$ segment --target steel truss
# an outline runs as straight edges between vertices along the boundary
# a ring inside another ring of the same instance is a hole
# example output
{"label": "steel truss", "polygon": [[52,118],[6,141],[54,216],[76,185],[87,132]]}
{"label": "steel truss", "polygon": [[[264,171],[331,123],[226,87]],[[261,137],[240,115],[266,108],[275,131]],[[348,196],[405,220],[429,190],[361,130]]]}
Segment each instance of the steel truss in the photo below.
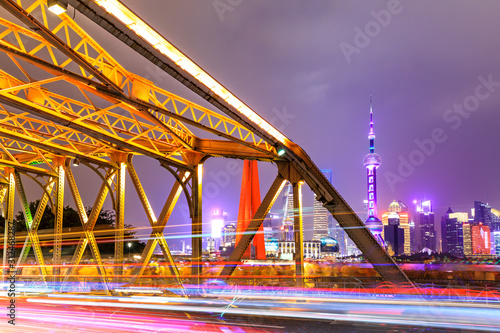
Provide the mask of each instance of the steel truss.
{"label": "steel truss", "polygon": [[[199,79],[208,75],[181,61],[174,61],[162,52],[158,45],[146,41],[138,32],[138,25],[147,30],[149,26],[131,12],[127,12],[132,24],[124,24],[105,6],[119,1],[69,0],[70,5],[107,30],[222,111],[225,115],[201,106],[158,87],[151,82],[125,69],[79,25],[64,13],[58,16],[48,12],[45,0],[0,0],[0,5],[18,21],[14,22],[0,17],[0,51],[10,58],[20,78],[0,68],[0,167],[5,171],[0,186],[0,202],[7,201],[2,209],[7,223],[13,221],[13,199],[16,189],[22,206],[28,232],[18,263],[22,265],[33,247],[42,280],[61,279],[62,212],[65,182],[69,187],[84,230],[63,282],[74,278],[88,244],[106,291],[110,292],[111,275],[100,255],[94,232],[95,224],[106,197],[110,195],[116,212],[115,257],[114,278],[123,277],[123,262],[125,178],[128,173],[148,219],[152,230],[141,258],[141,266],[133,272],[132,284],[142,276],[156,246],[160,246],[176,284],[183,283],[163,233],[173,209],[181,194],[186,195],[192,222],[192,263],[191,282],[199,283],[201,275],[201,245],[202,219],[201,198],[203,163],[210,156],[277,162],[278,174],[220,276],[229,278],[287,180],[293,184],[295,209],[301,211],[301,185],[307,183],[383,278],[396,282],[407,282],[407,278],[377,242],[361,221],[301,148],[294,144],[246,106],[234,107],[237,99],[212,79],[214,86],[209,88]],[[156,159],[172,174],[176,181],[167,197],[159,218],[155,215],[132,163],[133,155],[141,155]],[[103,182],[88,217],[70,167],[72,158],[95,170]],[[37,234],[41,216],[49,203],[56,217],[51,275],[44,260]],[[42,187],[43,193],[35,215],[31,215],[20,174],[34,180]],[[302,215],[295,213],[296,267],[297,283],[303,282]],[[201,138],[204,133],[219,136],[219,140]],[[286,156],[278,156],[277,149],[286,149]],[[172,46],[171,51],[179,57],[184,55]],[[229,94],[227,99],[220,94]]]}

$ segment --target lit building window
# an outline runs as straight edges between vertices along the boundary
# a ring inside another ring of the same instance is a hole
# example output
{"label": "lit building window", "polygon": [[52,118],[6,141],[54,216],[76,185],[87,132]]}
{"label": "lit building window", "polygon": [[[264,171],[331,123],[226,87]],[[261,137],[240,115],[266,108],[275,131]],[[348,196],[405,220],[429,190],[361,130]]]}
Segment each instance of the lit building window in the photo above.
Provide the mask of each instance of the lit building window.
{"label": "lit building window", "polygon": [[369,170],[368,173],[369,175],[373,175],[373,169],[367,169]]}
{"label": "lit building window", "polygon": [[374,195],[375,194],[371,193],[369,195],[369,200],[373,200],[374,199]]}
{"label": "lit building window", "polygon": [[369,203],[369,208],[374,208],[374,203],[375,202],[371,201]]}
{"label": "lit building window", "polygon": [[369,215],[372,216],[373,216],[374,212],[374,210],[372,209],[369,210]]}
{"label": "lit building window", "polygon": [[369,191],[372,192],[374,191],[374,186],[373,185],[369,185]]}
{"label": "lit building window", "polygon": [[373,183],[373,177],[369,177],[369,183]]}

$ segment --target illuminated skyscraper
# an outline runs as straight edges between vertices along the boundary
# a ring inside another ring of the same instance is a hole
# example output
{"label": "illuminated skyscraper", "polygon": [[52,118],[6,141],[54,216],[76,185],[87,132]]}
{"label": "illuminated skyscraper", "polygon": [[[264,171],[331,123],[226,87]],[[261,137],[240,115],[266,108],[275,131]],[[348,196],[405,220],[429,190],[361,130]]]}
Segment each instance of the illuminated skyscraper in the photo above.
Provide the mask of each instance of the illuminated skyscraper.
{"label": "illuminated skyscraper", "polygon": [[492,233],[492,237],[494,241],[495,246],[495,250],[496,256],[498,259],[500,256],[500,231],[495,231]]}
{"label": "illuminated skyscraper", "polygon": [[[399,254],[411,255],[411,246],[410,229],[408,208],[402,201],[398,201],[394,200],[390,205],[388,211],[382,214],[382,220],[384,227],[388,225],[394,225],[395,223],[389,220],[397,218],[399,227],[404,230],[404,239],[403,250],[399,251]],[[382,237],[386,242],[385,232],[382,232]],[[402,237],[401,239],[398,241],[402,241]]]}
{"label": "illuminated skyscraper", "polygon": [[493,224],[491,211],[491,207],[489,204],[477,201],[475,201],[474,204],[474,222],[478,223],[482,223],[483,225],[487,226],[491,229],[493,228]]}
{"label": "illuminated skyscraper", "polygon": [[[270,212],[264,220],[263,222],[264,230],[264,236],[265,240],[271,238],[275,238],[279,241],[282,240],[283,235],[282,228],[282,221],[280,218],[279,214]],[[267,245],[269,243],[266,243],[266,247]]]}
{"label": "illuminated skyscraper", "polygon": [[417,217],[419,233],[419,250],[426,248],[436,251],[437,250],[436,239],[436,235],[434,223],[434,213],[432,209],[432,201],[429,200],[423,201],[422,200],[417,203]]}
{"label": "illuminated skyscraper", "polygon": [[377,216],[377,206],[376,175],[376,171],[381,163],[381,159],[379,155],[375,153],[374,142],[375,138],[373,122],[373,115],[372,100],[370,96],[370,128],[368,137],[370,145],[369,150],[369,154],[364,157],[364,165],[367,170],[368,213],[368,217],[365,224],[376,238],[379,243],[383,244],[383,241],[380,235],[383,229],[382,221],[379,220]]}
{"label": "illuminated skyscraper", "polygon": [[471,226],[472,246],[472,255],[491,255],[491,237],[490,228],[482,223],[477,223],[479,224]]}
{"label": "illuminated skyscraper", "polygon": [[284,196],[283,218],[282,222],[283,240],[288,241],[294,241],[294,234],[293,236],[294,229],[294,217],[293,194],[293,185],[288,181],[283,192]]}
{"label": "illuminated skyscraper", "polygon": [[219,251],[220,245],[221,245],[222,231],[224,227],[225,223],[227,219],[227,213],[219,209],[215,209],[213,212],[211,224],[211,238],[213,241],[213,247],[214,251]]}
{"label": "illuminated skyscraper", "polygon": [[[329,236],[329,231],[331,215],[326,208],[323,207],[322,203],[317,200],[314,200],[313,203],[313,215],[314,213],[313,222],[313,228],[314,232],[313,236],[313,240],[321,240],[321,239]],[[322,169],[321,171],[331,184],[332,181],[332,169]],[[313,196],[316,199],[316,195]]]}
{"label": "illuminated skyscraper", "polygon": [[235,223],[229,223],[224,226],[224,227],[222,231],[222,241],[221,245],[226,247],[233,246],[235,245],[236,233],[236,228]]}
{"label": "illuminated skyscraper", "polygon": [[468,257],[472,255],[472,239],[471,228],[471,224],[472,223],[468,222],[467,223],[463,223],[463,240],[464,256]]}
{"label": "illuminated skyscraper", "polygon": [[455,214],[450,207],[442,219],[441,224],[442,252],[447,253],[460,257],[464,256],[464,223],[468,223],[468,214],[466,213],[456,212]]}

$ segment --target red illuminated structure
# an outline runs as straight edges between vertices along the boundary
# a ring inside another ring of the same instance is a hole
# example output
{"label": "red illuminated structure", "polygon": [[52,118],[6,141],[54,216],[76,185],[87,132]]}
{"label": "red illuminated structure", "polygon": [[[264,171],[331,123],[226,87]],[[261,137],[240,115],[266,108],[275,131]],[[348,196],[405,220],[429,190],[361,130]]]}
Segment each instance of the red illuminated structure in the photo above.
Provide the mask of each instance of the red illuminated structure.
{"label": "red illuminated structure", "polygon": [[[243,169],[241,190],[240,197],[236,239],[236,244],[237,246],[242,236],[261,203],[257,161],[245,160]],[[262,224],[253,240],[253,244],[256,250],[255,255],[255,259],[266,259],[263,226]],[[251,259],[251,249],[249,246],[242,257],[243,259]]]}
{"label": "red illuminated structure", "polygon": [[471,226],[472,242],[472,250],[473,254],[483,254],[487,255],[491,254],[491,233],[489,227],[480,223],[479,224]]}

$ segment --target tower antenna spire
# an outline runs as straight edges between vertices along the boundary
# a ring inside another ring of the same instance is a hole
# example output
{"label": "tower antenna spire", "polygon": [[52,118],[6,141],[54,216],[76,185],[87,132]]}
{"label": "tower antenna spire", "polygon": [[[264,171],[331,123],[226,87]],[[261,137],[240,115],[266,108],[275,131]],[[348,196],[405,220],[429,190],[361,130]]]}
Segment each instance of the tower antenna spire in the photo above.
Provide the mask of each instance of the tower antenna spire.
{"label": "tower antenna spire", "polygon": [[370,143],[370,153],[374,153],[375,152],[374,145],[375,133],[374,135],[373,116],[373,108],[372,97],[370,94],[370,122],[369,126],[370,126],[369,134],[368,138]]}
{"label": "tower antenna spire", "polygon": [[365,156],[364,165],[367,170],[367,181],[368,211],[367,213],[368,217],[365,224],[368,227],[379,243],[383,244],[383,241],[380,234],[381,234],[383,228],[383,224],[377,217],[377,191],[376,187],[377,183],[376,178],[376,171],[381,163],[381,159],[379,155],[375,153],[374,143],[375,137],[373,125],[373,108],[372,97],[370,94],[370,128],[368,137],[370,145],[369,148],[369,154]]}

